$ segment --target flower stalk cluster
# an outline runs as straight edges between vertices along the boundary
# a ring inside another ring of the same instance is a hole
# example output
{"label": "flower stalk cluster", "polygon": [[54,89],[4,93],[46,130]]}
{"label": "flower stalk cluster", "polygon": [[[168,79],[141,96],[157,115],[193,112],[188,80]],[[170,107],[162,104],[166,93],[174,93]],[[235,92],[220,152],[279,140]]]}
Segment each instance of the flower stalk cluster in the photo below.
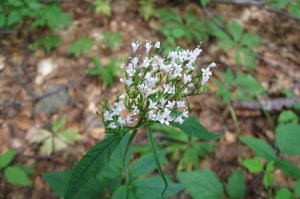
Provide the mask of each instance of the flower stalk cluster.
{"label": "flower stalk cluster", "polygon": [[160,50],[160,41],[153,44],[147,40],[144,46],[145,53],[144,56],[136,54],[142,43],[136,42],[132,43],[133,56],[127,65],[124,64],[120,67],[124,70],[125,74],[120,80],[125,86],[125,92],[118,96],[116,101],[112,104],[108,102],[103,103],[102,119],[105,126],[108,131],[121,132],[128,130],[135,129],[143,125],[149,125],[156,122],[167,125],[171,122],[183,123],[188,114],[186,97],[191,96],[199,95],[204,92],[205,85],[212,74],[211,69],[217,65],[214,62],[197,72],[195,70],[196,61],[202,50],[199,46],[193,50],[186,50],[178,49],[169,53],[166,57],[153,53]]}

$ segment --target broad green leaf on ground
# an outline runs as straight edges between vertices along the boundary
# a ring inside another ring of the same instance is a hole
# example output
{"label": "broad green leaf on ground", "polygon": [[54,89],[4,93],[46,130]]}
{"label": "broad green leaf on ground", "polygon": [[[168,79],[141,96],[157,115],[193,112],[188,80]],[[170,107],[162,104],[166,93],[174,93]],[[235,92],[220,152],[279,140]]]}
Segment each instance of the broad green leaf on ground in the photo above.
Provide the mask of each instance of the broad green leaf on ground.
{"label": "broad green leaf on ground", "polygon": [[37,39],[34,43],[30,45],[30,49],[33,50],[37,50],[40,46],[44,47],[45,51],[48,53],[50,53],[52,49],[56,48],[58,47],[60,43],[60,39],[59,36],[55,35],[50,35],[45,37]]}
{"label": "broad green leaf on ground", "polygon": [[208,3],[212,2],[210,1],[212,0],[199,0],[202,6],[204,7],[208,5]]}
{"label": "broad green leaf on ground", "polygon": [[269,144],[264,141],[257,138],[249,137],[241,137],[240,140],[255,152],[256,155],[267,160],[268,161],[275,161],[276,159],[276,155],[274,150]]}
{"label": "broad green leaf on ground", "polygon": [[276,129],[276,134],[275,139],[277,147],[279,148],[282,153],[285,153],[291,155],[300,155],[300,143],[299,145],[300,139],[300,125],[298,124],[294,124],[290,123],[292,124],[283,124],[279,125]]}
{"label": "broad green leaf on ground", "polygon": [[66,125],[66,116],[63,116],[63,117],[58,120],[57,120],[53,122],[52,123],[51,128],[52,132],[56,133],[57,132],[63,127]]}
{"label": "broad green leaf on ground", "polygon": [[[168,183],[169,185],[166,191],[162,197],[161,194],[164,188],[164,183],[160,176],[153,176],[155,177],[143,178],[134,180],[131,184],[134,188],[130,190],[135,193],[133,195],[137,196],[137,199],[160,199],[167,198],[174,195],[181,190],[182,190],[182,186],[178,184],[170,182],[170,180]],[[131,199],[130,197],[127,199]]]}
{"label": "broad green leaf on ground", "polygon": [[[280,123],[298,123],[299,119],[299,118],[296,113],[290,110],[284,110],[286,111],[282,111],[279,116],[278,121]],[[296,105],[295,103],[294,107],[297,111],[297,103]]]}
{"label": "broad green leaf on ground", "polygon": [[58,196],[63,197],[65,197],[64,196],[67,186],[68,183],[72,173],[72,171],[65,171],[61,172],[57,172],[43,173],[42,175],[44,179],[48,184],[53,192],[57,194]]}
{"label": "broad green leaf on ground", "polygon": [[292,111],[290,110],[285,110],[287,111],[282,111],[279,116],[278,121],[280,123],[292,123],[297,124],[299,120],[298,116]]}
{"label": "broad green leaf on ground", "polygon": [[[63,171],[61,172],[54,172],[46,173],[42,174],[42,175],[44,179],[50,187],[52,191],[56,194],[61,197],[64,197],[67,186],[70,178],[72,174],[72,171]],[[78,194],[77,193],[75,197],[74,195],[74,199],[83,199],[81,198],[88,199],[95,199],[99,198],[99,197],[103,191],[103,186],[100,184],[103,182],[101,182],[96,179],[92,179],[86,186],[82,187]]]}
{"label": "broad green leaf on ground", "polygon": [[86,153],[75,167],[67,188],[65,195],[65,199],[72,199],[75,194],[80,190],[80,188],[87,184],[90,180],[96,177],[108,163],[112,153],[116,147],[120,142],[122,138],[116,135],[112,135],[101,141],[94,146]]}
{"label": "broad green leaf on ground", "polygon": [[[129,170],[129,175],[131,180],[138,178],[138,177],[152,173],[155,169],[156,164],[152,153],[151,153],[144,155],[133,163]],[[159,155],[160,160],[163,156],[163,155],[161,152]]]}
{"label": "broad green leaf on ground", "polygon": [[282,171],[289,177],[295,177],[299,179],[300,179],[300,171],[298,167],[297,169],[297,167],[293,162],[286,160],[278,160],[275,162]]}
{"label": "broad green leaf on ground", "polygon": [[221,199],[223,195],[224,192],[222,184],[219,180],[215,173],[210,170],[204,170],[200,171],[194,171],[182,172],[177,174],[177,177],[182,185],[183,185],[189,195],[190,194],[193,198],[194,199]]}
{"label": "broad green leaf on ground", "polygon": [[0,169],[2,169],[10,164],[14,157],[16,153],[16,150],[15,149],[11,149],[4,154],[0,156]]}
{"label": "broad green leaf on ground", "polygon": [[4,171],[4,175],[8,181],[10,183],[16,185],[27,186],[31,186],[32,184],[32,183],[29,178],[25,171],[21,168],[17,166],[13,166],[11,167],[7,167]]}
{"label": "broad green leaf on ground", "polygon": [[181,124],[173,122],[171,122],[171,125],[182,130],[185,133],[192,137],[195,137],[206,140],[212,140],[217,139],[221,136],[220,135],[209,132],[207,129],[200,124],[197,117],[192,116],[185,119],[185,121]]}
{"label": "broad green leaf on ground", "polygon": [[231,174],[232,175],[228,178],[228,182],[226,185],[226,190],[231,199],[239,199],[244,197],[245,193],[246,186],[244,177],[242,171],[238,170]]}
{"label": "broad green leaf on ground", "polygon": [[127,186],[125,185],[118,187],[117,189],[114,193],[111,199],[127,199],[128,197],[127,198],[128,194],[128,190],[129,191]]}
{"label": "broad green leaf on ground", "polygon": [[286,188],[282,188],[278,191],[277,192],[275,198],[276,199],[294,199],[293,194]]}
{"label": "broad green leaf on ground", "polygon": [[48,26],[50,29],[60,29],[64,27],[65,26],[71,25],[72,21],[69,16],[65,14],[58,5],[50,5],[48,6],[44,6],[42,9],[38,10],[38,17],[36,17],[36,19],[31,25],[32,28]]}
{"label": "broad green leaf on ground", "polygon": [[231,33],[235,42],[238,42],[240,40],[243,33],[243,28],[235,21],[233,21],[229,23],[228,26],[229,30]]}
{"label": "broad green leaf on ground", "polygon": [[69,53],[74,55],[74,56],[78,57],[82,54],[87,53],[91,50],[93,43],[92,39],[91,39],[88,37],[81,37],[80,39],[72,43],[69,47]]}
{"label": "broad green leaf on ground", "polygon": [[252,173],[258,173],[262,171],[263,169],[263,165],[261,160],[259,159],[261,158],[255,157],[252,159],[243,160],[242,165],[246,168]]}
{"label": "broad green leaf on ground", "polygon": [[265,92],[265,90],[262,86],[252,75],[243,73],[241,73],[237,75],[233,83],[235,85],[241,90],[242,95],[249,95],[249,97],[255,97]]}
{"label": "broad green leaf on ground", "polygon": [[267,164],[263,178],[263,183],[266,188],[270,187],[273,183],[273,180],[272,173],[274,169],[274,163],[272,160],[271,162],[267,162],[269,163]]}
{"label": "broad green leaf on ground", "polygon": [[300,197],[300,180],[299,180],[295,183],[294,187],[294,191],[296,196],[299,197]]}

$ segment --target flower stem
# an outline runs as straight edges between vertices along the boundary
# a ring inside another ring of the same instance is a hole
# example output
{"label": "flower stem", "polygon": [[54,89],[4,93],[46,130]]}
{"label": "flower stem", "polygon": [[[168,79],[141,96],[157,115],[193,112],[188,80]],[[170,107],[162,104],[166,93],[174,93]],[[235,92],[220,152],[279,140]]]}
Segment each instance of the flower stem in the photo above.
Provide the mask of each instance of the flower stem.
{"label": "flower stem", "polygon": [[234,110],[230,102],[229,101],[228,105],[230,113],[235,125],[237,132],[239,138],[241,133],[240,130],[239,123]]}

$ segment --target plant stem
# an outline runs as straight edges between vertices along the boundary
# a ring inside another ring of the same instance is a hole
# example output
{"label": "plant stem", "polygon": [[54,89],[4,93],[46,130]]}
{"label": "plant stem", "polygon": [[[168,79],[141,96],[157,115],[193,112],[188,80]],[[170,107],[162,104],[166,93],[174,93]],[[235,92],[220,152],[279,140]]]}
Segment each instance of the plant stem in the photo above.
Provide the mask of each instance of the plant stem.
{"label": "plant stem", "polygon": [[128,169],[126,161],[126,158],[128,154],[129,149],[132,143],[134,138],[136,135],[138,131],[138,127],[137,129],[134,129],[132,133],[133,134],[131,134],[126,146],[123,158],[123,162],[125,171],[125,174],[126,184],[129,183],[129,179],[130,181],[129,176]]}
{"label": "plant stem", "polygon": [[238,136],[239,138],[241,133],[240,130],[239,123],[234,110],[230,102],[229,101],[228,105],[231,116],[234,122],[235,127],[237,131]]}

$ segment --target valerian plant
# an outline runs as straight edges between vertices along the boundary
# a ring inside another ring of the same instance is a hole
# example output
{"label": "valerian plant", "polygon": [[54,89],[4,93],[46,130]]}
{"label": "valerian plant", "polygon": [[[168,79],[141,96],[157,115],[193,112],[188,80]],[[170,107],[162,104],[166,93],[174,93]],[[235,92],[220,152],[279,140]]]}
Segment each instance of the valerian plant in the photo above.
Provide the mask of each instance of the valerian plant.
{"label": "valerian plant", "polygon": [[131,144],[139,129],[143,127],[147,128],[147,134],[154,157],[157,169],[165,185],[161,192],[162,196],[168,187],[168,181],[163,171],[159,160],[158,149],[152,134],[151,125],[157,123],[178,128],[191,137],[196,137],[207,140],[217,139],[219,136],[210,132],[199,123],[197,117],[189,117],[189,108],[187,97],[201,95],[206,89],[206,84],[212,74],[211,69],[217,66],[214,62],[199,71],[195,71],[196,61],[202,50],[199,46],[193,50],[185,50],[178,48],[174,51],[170,51],[166,58],[154,53],[160,49],[160,41],[153,44],[148,40],[144,45],[144,56],[137,54],[141,43],[137,42],[132,42],[133,55],[128,64],[121,66],[125,74],[120,80],[124,85],[125,89],[123,93],[119,94],[114,103],[105,100],[101,105],[101,111],[97,113],[101,118],[107,134],[107,138],[101,141],[89,150],[83,157],[75,167],[67,188],[65,195],[66,199],[73,198],[79,190],[98,174],[107,166],[113,151],[119,144],[126,134],[131,133],[126,146],[123,159],[126,178],[128,175],[126,161]]}

